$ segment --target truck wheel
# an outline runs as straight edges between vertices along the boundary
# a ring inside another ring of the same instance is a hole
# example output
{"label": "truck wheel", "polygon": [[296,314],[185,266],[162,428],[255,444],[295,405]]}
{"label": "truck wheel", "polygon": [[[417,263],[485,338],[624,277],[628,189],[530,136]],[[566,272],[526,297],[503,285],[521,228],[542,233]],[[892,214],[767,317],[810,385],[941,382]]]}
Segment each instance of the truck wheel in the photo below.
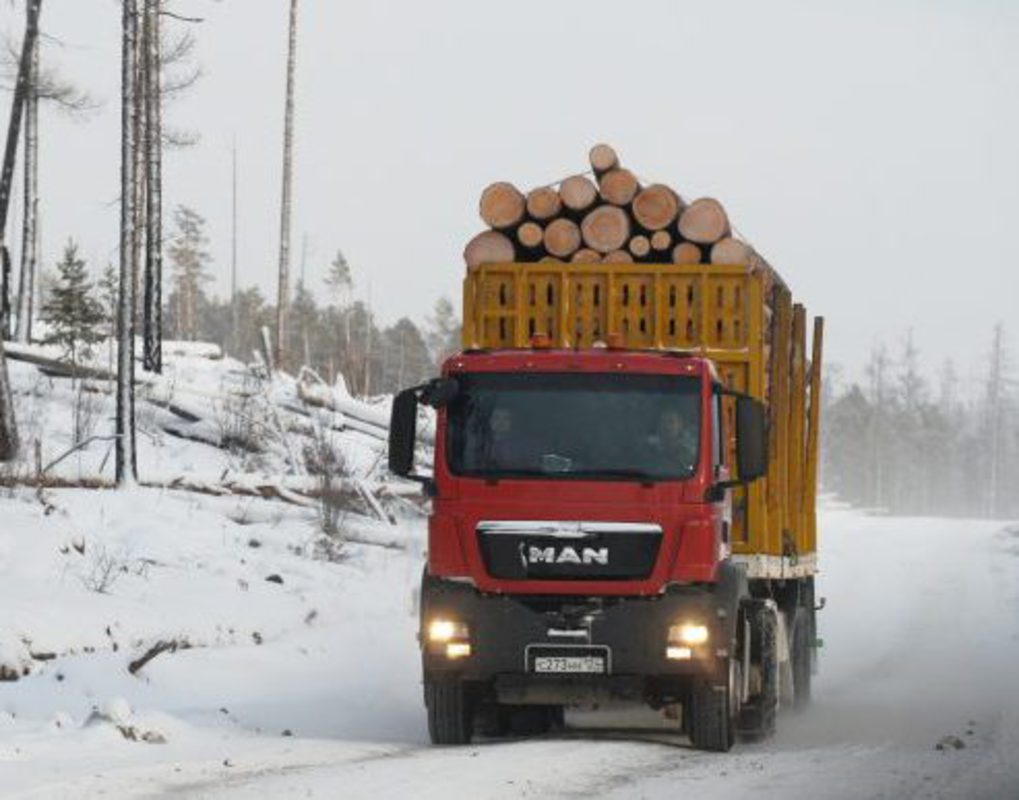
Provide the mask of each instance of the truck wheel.
{"label": "truck wheel", "polygon": [[458,745],[470,743],[473,732],[473,709],[470,694],[462,681],[448,678],[437,680],[425,680],[425,693],[430,739],[433,744],[446,745]]}
{"label": "truck wheel", "polygon": [[774,733],[779,694],[777,619],[773,608],[761,601],[753,601],[747,606],[751,627],[751,664],[760,667],[761,691],[750,698],[741,711],[739,725],[741,737],[750,741],[763,739]]}
{"label": "truck wheel", "polygon": [[798,710],[804,709],[811,703],[812,685],[812,645],[810,632],[811,628],[809,613],[805,608],[800,607],[795,611],[793,630],[791,654],[794,695],[793,706]]}
{"label": "truck wheel", "polygon": [[494,702],[487,702],[482,704],[477,708],[474,726],[474,730],[478,735],[489,738],[501,738],[507,736],[510,731],[510,724],[511,708]]}
{"label": "truck wheel", "polygon": [[739,706],[739,686],[741,682],[739,664],[734,658],[728,658],[728,678],[722,686],[711,680],[701,679],[696,680],[692,688],[689,706],[688,727],[689,735],[694,748],[717,752],[727,752],[733,746]]}

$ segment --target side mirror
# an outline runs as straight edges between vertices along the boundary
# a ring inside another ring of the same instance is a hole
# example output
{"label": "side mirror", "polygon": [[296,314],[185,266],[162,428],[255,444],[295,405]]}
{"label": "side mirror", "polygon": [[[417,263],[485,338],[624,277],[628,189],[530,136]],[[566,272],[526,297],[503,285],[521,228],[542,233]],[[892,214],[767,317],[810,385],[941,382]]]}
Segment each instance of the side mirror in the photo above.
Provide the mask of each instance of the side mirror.
{"label": "side mirror", "polygon": [[738,475],[740,482],[750,482],[765,475],[767,471],[767,424],[765,408],[761,402],[745,396],[738,396],[736,402],[736,450]]}
{"label": "side mirror", "polygon": [[402,477],[410,477],[414,466],[415,447],[418,401],[415,389],[407,389],[396,395],[392,408],[389,434],[388,463],[391,472]]}
{"label": "side mirror", "polygon": [[436,409],[444,407],[450,403],[459,393],[459,382],[454,378],[446,377],[432,379],[424,388],[421,395],[421,401]]}

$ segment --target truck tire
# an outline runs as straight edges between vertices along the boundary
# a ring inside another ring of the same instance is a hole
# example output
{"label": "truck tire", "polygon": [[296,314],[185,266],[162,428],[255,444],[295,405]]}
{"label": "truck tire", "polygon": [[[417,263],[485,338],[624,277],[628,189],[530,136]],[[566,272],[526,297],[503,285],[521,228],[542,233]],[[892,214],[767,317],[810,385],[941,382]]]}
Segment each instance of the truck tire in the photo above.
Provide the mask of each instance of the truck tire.
{"label": "truck tire", "polygon": [[759,666],[761,671],[761,692],[750,698],[742,708],[738,728],[743,740],[756,741],[769,737],[774,733],[779,697],[779,677],[777,619],[774,607],[764,601],[756,600],[749,602],[747,612],[751,626],[751,664]]}
{"label": "truck tire", "polygon": [[687,721],[688,732],[693,746],[698,749],[716,752],[727,752],[734,745],[735,729],[739,711],[738,694],[741,677],[738,661],[730,657],[728,661],[728,677],[723,685],[709,679],[697,679],[692,686]]}
{"label": "truck tire", "polygon": [[430,738],[433,744],[444,745],[460,745],[470,743],[473,733],[473,723],[474,711],[469,691],[462,681],[454,678],[446,678],[435,680],[426,680],[424,688]]}
{"label": "truck tire", "polygon": [[803,710],[810,704],[812,691],[812,645],[810,611],[801,606],[796,610],[794,618],[791,652],[794,696],[793,707],[798,710]]}

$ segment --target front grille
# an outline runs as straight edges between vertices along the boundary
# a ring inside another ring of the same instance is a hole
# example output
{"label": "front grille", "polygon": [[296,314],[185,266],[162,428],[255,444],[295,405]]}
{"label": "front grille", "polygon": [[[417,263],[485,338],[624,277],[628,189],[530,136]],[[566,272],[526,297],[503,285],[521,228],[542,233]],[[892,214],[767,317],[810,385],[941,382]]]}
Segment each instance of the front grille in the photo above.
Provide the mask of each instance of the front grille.
{"label": "front grille", "polygon": [[488,573],[495,578],[518,580],[633,580],[647,578],[655,566],[662,538],[662,529],[659,525],[639,523],[533,521],[486,521],[478,524],[477,533],[480,550]]}

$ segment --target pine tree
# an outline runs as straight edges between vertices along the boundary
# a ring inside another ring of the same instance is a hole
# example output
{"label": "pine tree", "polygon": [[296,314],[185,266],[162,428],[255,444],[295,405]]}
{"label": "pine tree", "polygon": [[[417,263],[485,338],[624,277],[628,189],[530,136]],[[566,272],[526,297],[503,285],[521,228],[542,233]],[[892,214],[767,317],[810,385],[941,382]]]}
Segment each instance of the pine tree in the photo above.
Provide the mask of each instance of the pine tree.
{"label": "pine tree", "polygon": [[346,307],[353,284],[352,276],[349,264],[341,250],[337,250],[336,256],[330,265],[325,281],[330,293],[332,302],[339,307]]}
{"label": "pine tree", "polygon": [[298,281],[289,313],[290,324],[288,329],[289,341],[286,349],[295,365],[299,359],[302,364],[314,368],[319,368],[313,357],[314,345],[318,340],[319,312],[313,295],[305,286],[303,281]]}
{"label": "pine tree", "polygon": [[205,231],[205,219],[191,208],[181,205],[175,209],[173,217],[175,229],[168,253],[173,267],[174,295],[175,307],[170,311],[175,320],[175,334],[177,338],[193,341],[197,339],[199,326],[198,313],[200,304],[204,301],[202,286],[211,279],[207,269],[211,258],[206,248],[208,241]]}
{"label": "pine tree", "polygon": [[435,304],[432,316],[428,321],[427,343],[432,355],[433,360],[436,365],[440,365],[447,357],[460,349],[461,335],[462,328],[451,301],[445,297],[441,297]]}
{"label": "pine tree", "polygon": [[95,296],[95,287],[89,279],[85,261],[79,257],[77,245],[71,240],[65,247],[63,259],[57,264],[58,280],[42,310],[42,318],[50,326],[50,332],[44,342],[61,345],[75,367],[79,364],[79,356],[89,358],[92,346],[103,339],[108,318],[101,303]]}
{"label": "pine tree", "polygon": [[1008,374],[1008,355],[1005,347],[1003,323],[998,322],[994,328],[984,403],[985,409],[985,418],[984,429],[987,464],[986,513],[988,517],[997,517],[1001,510],[1003,466],[1006,460],[1006,417]]}

